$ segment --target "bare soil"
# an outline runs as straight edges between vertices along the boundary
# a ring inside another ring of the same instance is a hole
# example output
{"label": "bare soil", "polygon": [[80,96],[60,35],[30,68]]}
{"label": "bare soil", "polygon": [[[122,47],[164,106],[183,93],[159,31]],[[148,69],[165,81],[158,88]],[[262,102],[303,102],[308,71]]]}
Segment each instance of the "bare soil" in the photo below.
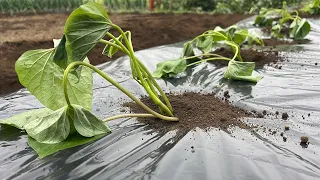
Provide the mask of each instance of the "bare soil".
{"label": "bare soil", "polygon": [[[228,102],[217,98],[214,94],[185,93],[181,95],[175,95],[171,94],[167,96],[169,97],[171,103],[174,110],[174,115],[179,118],[179,122],[170,122],[159,119],[153,118],[136,118],[140,123],[148,125],[150,128],[161,131],[165,131],[165,132],[177,129],[179,130],[188,131],[193,129],[197,127],[204,129],[211,127],[219,128],[228,132],[228,127],[233,126],[237,126],[246,129],[250,127],[250,126],[242,122],[240,119],[246,117],[253,117],[253,115],[243,110],[233,106]],[[138,113],[146,113],[140,106],[133,102],[130,102],[123,105],[130,108],[131,112]],[[157,111],[158,109],[149,97],[144,97],[139,99],[149,107]]]}
{"label": "bare soil", "polygon": [[[0,95],[6,94],[22,88],[17,78],[14,68],[15,62],[26,50],[50,48],[53,46],[52,39],[58,39],[62,37],[64,24],[69,14],[40,14],[38,15],[22,15],[12,16],[0,15],[0,55],[1,59],[0,68]],[[132,32],[133,43],[135,50],[139,50],[156,46],[174,43],[190,39],[200,34],[209,29],[213,29],[217,26],[226,27],[250,16],[237,14],[231,15],[188,14],[111,14],[110,19],[124,29]],[[104,46],[98,46],[89,54],[89,58],[92,64],[96,65],[111,60],[111,59],[101,55]],[[121,53],[112,58],[114,59],[122,55]],[[113,34],[116,31],[110,30]]]}

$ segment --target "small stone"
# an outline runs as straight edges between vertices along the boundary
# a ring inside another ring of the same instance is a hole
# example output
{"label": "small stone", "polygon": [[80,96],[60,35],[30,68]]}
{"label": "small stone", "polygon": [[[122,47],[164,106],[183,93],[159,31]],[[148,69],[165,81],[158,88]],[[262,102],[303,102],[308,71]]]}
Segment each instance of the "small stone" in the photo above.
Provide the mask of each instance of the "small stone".
{"label": "small stone", "polygon": [[121,107],[120,112],[125,112],[125,110],[126,109],[122,108]]}
{"label": "small stone", "polygon": [[282,136],[283,138],[284,133],[282,132],[281,131],[280,136]]}
{"label": "small stone", "polygon": [[283,137],[283,141],[286,142],[287,141],[287,137]]}
{"label": "small stone", "polygon": [[290,128],[288,125],[285,125],[285,129],[287,132]]}
{"label": "small stone", "polygon": [[277,111],[274,113],[277,115],[279,115],[279,112]]}
{"label": "small stone", "polygon": [[287,120],[289,116],[287,113],[283,113],[282,116],[282,118],[283,120]]}
{"label": "small stone", "polygon": [[301,136],[300,140],[301,138],[301,143],[307,143],[309,139],[308,138],[307,136]]}
{"label": "small stone", "polygon": [[276,131],[274,131],[273,130],[272,135],[275,135],[276,133]]}

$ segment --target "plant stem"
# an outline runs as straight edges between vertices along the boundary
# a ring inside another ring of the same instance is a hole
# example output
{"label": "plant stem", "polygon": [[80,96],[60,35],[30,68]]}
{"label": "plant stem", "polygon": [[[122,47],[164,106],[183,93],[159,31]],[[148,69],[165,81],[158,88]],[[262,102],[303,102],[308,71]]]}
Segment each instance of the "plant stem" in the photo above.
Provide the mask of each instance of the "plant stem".
{"label": "plant stem", "polygon": [[235,53],[234,58],[233,56],[232,60],[235,60],[238,55],[239,60],[242,62],[243,61],[241,55],[239,53],[239,46],[238,45],[228,41],[226,41],[226,45],[227,44],[233,48],[234,48],[236,52]]}
{"label": "plant stem", "polygon": [[155,117],[154,115],[150,114],[120,114],[122,115],[117,115],[107,118],[104,120],[103,121],[105,122],[110,121],[121,118],[134,117],[148,117],[152,118],[150,117]]}
{"label": "plant stem", "polygon": [[118,49],[123,52],[125,52],[125,50],[121,47],[120,46],[109,41],[107,41],[103,39],[99,40],[99,42],[104,44],[112,46]]}
{"label": "plant stem", "polygon": [[[124,33],[122,29],[118,26],[114,24],[112,26],[119,31],[122,35],[127,46],[129,50],[130,55],[129,55],[131,58],[135,69],[141,84],[147,92],[154,103],[158,105],[167,115],[172,116],[173,116],[172,109],[170,103],[168,103],[170,108],[169,108],[165,105],[162,102],[158,97],[152,90],[150,87],[150,84],[143,78],[143,74],[142,71],[145,71],[148,75],[147,79],[148,78],[149,80],[150,78],[153,83],[153,84],[157,84],[153,77],[152,78],[151,74],[135,56],[134,53],[132,45],[131,38],[128,38],[131,40],[128,40],[127,36]],[[155,85],[156,87],[160,92],[166,102],[169,102],[168,99],[162,91],[161,88],[157,85]],[[129,36],[131,37],[131,35],[129,32]]]}
{"label": "plant stem", "polygon": [[74,62],[70,64],[69,64],[64,73],[63,83],[64,85],[64,94],[67,102],[70,107],[71,105],[70,101],[68,97],[67,85],[67,81],[68,75],[71,69],[75,66],[82,65],[88,67],[97,73],[116,87],[139,105],[145,110],[149,113],[158,118],[169,121],[178,121],[178,118],[176,117],[170,117],[162,115],[154,111],[141,102],[139,99],[134,96],[128,91],[124,88],[117,82],[115,81],[103,72],[94,66],[90,64],[83,62],[81,62],[77,61],[79,62]]}

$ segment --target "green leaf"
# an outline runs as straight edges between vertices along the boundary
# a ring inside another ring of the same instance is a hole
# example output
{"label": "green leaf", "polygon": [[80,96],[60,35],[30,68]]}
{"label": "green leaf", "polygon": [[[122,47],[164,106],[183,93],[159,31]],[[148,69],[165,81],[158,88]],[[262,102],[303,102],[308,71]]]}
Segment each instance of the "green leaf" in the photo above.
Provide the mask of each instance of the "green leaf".
{"label": "green leaf", "polygon": [[43,117],[40,117],[32,121],[25,125],[25,129],[29,136],[30,136],[40,143],[52,144],[61,142],[65,140],[68,136],[70,132],[70,125],[69,120],[67,114],[67,106],[66,106],[47,115]]}
{"label": "green leaf", "polygon": [[[45,50],[33,50],[25,52],[17,61],[15,65],[15,69],[18,75],[19,80],[21,84],[27,88],[38,100],[49,109],[56,110],[66,105],[63,88],[63,81],[64,69],[57,65],[53,60],[53,55],[56,49],[47,49]],[[74,73],[70,73],[68,77],[68,91],[70,100],[72,104],[77,104],[82,106],[90,110],[92,107],[92,73],[91,68],[83,67],[81,71],[81,76],[77,77]]]}
{"label": "green leaf", "polygon": [[[102,54],[107,56],[111,58],[112,58],[112,56],[118,52],[118,49],[113,46],[112,46],[108,44],[107,44],[104,49],[102,53]],[[117,36],[117,38],[121,43],[123,38],[122,36],[121,34],[118,38]],[[115,44],[116,44],[115,40],[111,39],[111,40],[108,41],[112,43]]]}
{"label": "green leaf", "polygon": [[271,32],[271,36],[278,38],[282,38],[285,36],[281,34],[281,31],[282,27],[278,24],[277,24],[273,26],[271,30],[272,34]]}
{"label": "green leaf", "polygon": [[248,30],[244,29],[240,30],[239,30],[235,32],[233,37],[233,41],[239,45],[241,45],[245,40],[246,42],[246,40],[249,35],[249,34]]}
{"label": "green leaf", "polygon": [[204,54],[211,52],[213,44],[213,38],[210,36],[201,36],[196,39],[196,44],[197,48],[201,50]]}
{"label": "green leaf", "polygon": [[183,59],[183,57],[187,57],[194,56],[195,54],[193,48],[193,43],[190,41],[186,43],[185,42],[181,56]]}
{"label": "green leaf", "polygon": [[[226,40],[228,40],[223,36],[228,36],[224,29],[223,29],[218,26],[213,30],[209,30],[203,34],[210,34],[211,38],[212,36],[212,41],[215,42]],[[221,34],[218,34],[219,33]]]}
{"label": "green leaf", "polygon": [[68,61],[68,56],[65,47],[66,40],[65,35],[64,35],[62,39],[56,40],[55,39],[53,40],[54,42],[55,51],[53,55],[53,61],[63,69],[66,69],[69,63],[72,63]]}
{"label": "green leaf", "polygon": [[74,134],[69,136],[67,136],[69,137],[65,140],[59,143],[54,144],[50,144],[40,143],[36,141],[36,140],[29,136],[28,139],[28,144],[36,151],[40,158],[43,158],[59,151],[74,147],[92,142],[101,138],[104,136],[105,136],[105,134],[99,135],[89,138],[84,137],[78,134]]}
{"label": "green leaf", "polygon": [[67,20],[65,26],[64,33],[66,37],[66,48],[68,55],[68,59],[72,61],[82,61],[87,55],[91,49],[93,49],[96,44],[104,37],[111,27],[112,22],[110,20],[104,8],[101,4],[93,2],[88,3],[83,5],[79,8],[73,11]]}
{"label": "green leaf", "polygon": [[229,61],[228,67],[226,73],[225,71],[224,77],[228,79],[239,80],[243,81],[258,82],[261,78],[262,80],[262,76],[253,76],[252,73],[255,67],[255,63],[253,62],[245,62],[233,61]]}
{"label": "green leaf", "polygon": [[111,131],[107,125],[101,120],[99,119],[93,114],[89,111],[80,106],[76,105],[72,105],[73,109],[71,110],[74,112],[73,119],[74,126],[78,133],[86,137],[92,137],[101,134],[103,134],[111,132]]}
{"label": "green leaf", "polygon": [[17,128],[23,130],[25,125],[30,122],[36,119],[47,115],[51,113],[53,111],[47,108],[40,108],[42,109],[38,109],[32,110],[15,115],[3,120],[0,120],[0,124],[9,125]]}
{"label": "green leaf", "polygon": [[306,36],[307,36],[310,31],[311,27],[309,23],[308,23],[306,19],[301,19],[303,20],[295,20],[291,23],[290,28],[291,29],[290,32],[290,36],[295,39],[302,39]]}
{"label": "green leaf", "polygon": [[152,75],[157,78],[171,78],[175,76],[180,73],[185,71],[187,67],[187,64],[185,59],[180,59],[176,60],[170,60],[162,62],[157,64],[157,68],[156,69],[153,73]]}

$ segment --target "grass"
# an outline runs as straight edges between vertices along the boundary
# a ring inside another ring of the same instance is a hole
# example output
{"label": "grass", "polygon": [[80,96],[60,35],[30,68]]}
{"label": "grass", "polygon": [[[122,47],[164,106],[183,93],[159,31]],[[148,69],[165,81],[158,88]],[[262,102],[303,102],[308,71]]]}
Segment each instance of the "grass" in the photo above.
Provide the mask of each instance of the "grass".
{"label": "grass", "polygon": [[66,11],[70,11],[78,7],[87,1],[88,0],[0,0],[0,12],[3,13],[8,13],[12,14],[24,12],[55,12]]}

